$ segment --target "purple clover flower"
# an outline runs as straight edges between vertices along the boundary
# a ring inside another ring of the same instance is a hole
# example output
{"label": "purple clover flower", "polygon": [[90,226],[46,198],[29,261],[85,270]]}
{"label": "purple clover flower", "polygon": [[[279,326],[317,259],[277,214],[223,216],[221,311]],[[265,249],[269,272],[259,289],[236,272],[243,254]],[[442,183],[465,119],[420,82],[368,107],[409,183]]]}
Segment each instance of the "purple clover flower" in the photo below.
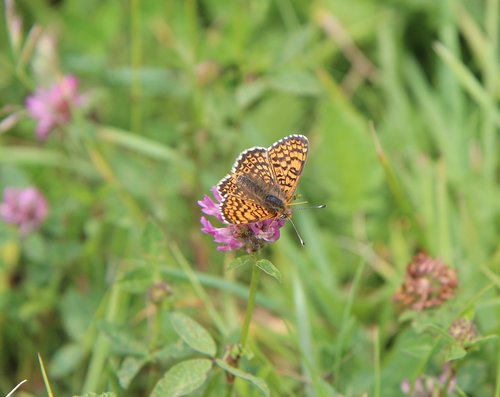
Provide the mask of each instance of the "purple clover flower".
{"label": "purple clover flower", "polygon": [[[249,253],[255,252],[263,248],[266,243],[270,243],[276,241],[280,238],[280,229],[285,223],[285,219],[274,219],[241,225],[226,224],[222,227],[216,227],[203,215],[200,220],[202,225],[202,232],[213,236],[215,242],[219,244],[217,251],[227,251],[236,250],[242,248]],[[215,217],[219,222],[224,223],[220,210],[220,203],[222,199],[215,185],[211,190],[216,202],[210,196],[205,195],[203,199],[198,202],[204,214]]]}
{"label": "purple clover flower", "polygon": [[19,229],[21,236],[25,236],[38,228],[48,215],[48,206],[46,201],[42,194],[34,187],[22,188],[13,188],[11,187],[4,190],[4,195],[3,202],[0,203],[0,218],[7,223],[17,225]]}
{"label": "purple clover flower", "polygon": [[49,88],[38,87],[33,95],[27,97],[26,102],[26,107],[29,113],[37,122],[36,135],[39,140],[44,140],[57,127],[67,124],[71,119],[71,111],[74,106],[81,106],[83,97],[78,94],[78,79],[73,76],[69,75],[65,76]]}
{"label": "purple clover flower", "polygon": [[431,397],[437,395],[445,395],[450,395],[456,390],[456,377],[449,363],[445,363],[441,374],[437,377],[421,376],[416,379],[412,389],[409,379],[404,379],[401,383],[401,391],[406,395],[412,397]]}

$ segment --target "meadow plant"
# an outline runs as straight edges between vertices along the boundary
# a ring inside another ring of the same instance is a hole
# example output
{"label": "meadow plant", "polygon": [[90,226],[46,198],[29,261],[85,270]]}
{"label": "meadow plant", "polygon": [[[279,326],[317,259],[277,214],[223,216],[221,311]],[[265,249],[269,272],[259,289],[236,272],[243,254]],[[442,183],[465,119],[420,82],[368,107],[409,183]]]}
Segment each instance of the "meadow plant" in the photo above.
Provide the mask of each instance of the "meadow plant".
{"label": "meadow plant", "polygon": [[39,140],[44,140],[57,128],[65,125],[71,120],[72,114],[72,109],[82,105],[82,97],[78,91],[79,82],[75,76],[68,75],[63,77],[49,88],[38,87],[33,95],[28,96],[26,100],[26,107],[31,117],[37,121],[36,136]]}
{"label": "meadow plant", "polygon": [[413,397],[430,397],[451,395],[456,390],[456,378],[450,365],[448,364],[444,364],[442,373],[438,376],[421,376],[416,379],[412,386],[406,378],[401,384],[401,390],[406,396]]}
{"label": "meadow plant", "polygon": [[476,326],[473,321],[465,318],[459,318],[453,322],[450,326],[448,330],[449,335],[459,342],[464,343],[472,341],[478,337],[478,332]]}
{"label": "meadow plant", "polygon": [[438,306],[453,297],[456,288],[458,284],[458,279],[455,270],[442,262],[429,256],[424,253],[418,253],[408,265],[406,270],[405,281],[396,292],[394,296],[394,300],[400,303],[402,307],[418,311]]}
{"label": "meadow plant", "polygon": [[48,213],[48,205],[44,197],[35,187],[21,188],[8,187],[4,190],[3,201],[0,205],[0,217],[4,222],[15,225],[19,228],[20,236],[26,236],[38,228],[46,218]]}
{"label": "meadow plant", "polygon": [[[242,249],[251,255],[252,271],[245,317],[241,330],[239,344],[228,348],[223,360],[231,368],[238,368],[240,358],[245,354],[251,320],[256,298],[261,269],[280,280],[279,272],[270,261],[255,258],[255,254],[261,250],[267,244],[277,241],[280,237],[280,230],[287,220],[281,218],[277,218],[245,224],[227,224],[224,220],[221,207],[222,198],[216,186],[212,186],[211,191],[216,201],[206,194],[203,199],[198,201],[203,213],[215,218],[219,222],[224,223],[224,227],[215,227],[205,216],[201,216],[202,232],[213,236],[215,242],[220,244],[216,247],[218,251],[230,251]],[[228,385],[227,396],[231,395],[231,391],[235,377],[229,368],[226,368],[226,378]]]}

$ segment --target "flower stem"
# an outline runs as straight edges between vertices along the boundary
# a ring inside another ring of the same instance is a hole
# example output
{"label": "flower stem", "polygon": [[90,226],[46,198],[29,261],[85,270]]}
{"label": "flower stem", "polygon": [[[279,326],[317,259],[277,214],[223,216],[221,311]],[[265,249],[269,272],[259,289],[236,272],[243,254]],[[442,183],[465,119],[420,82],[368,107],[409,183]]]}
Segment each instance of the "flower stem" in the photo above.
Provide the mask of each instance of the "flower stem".
{"label": "flower stem", "polygon": [[[257,293],[257,288],[260,277],[261,271],[254,262],[252,268],[252,272],[249,291],[246,311],[243,325],[240,336],[240,344],[237,355],[234,359],[233,366],[237,368],[239,363],[239,360],[244,351],[245,350],[248,338],[250,325],[255,304],[256,297]],[[226,392],[226,397],[231,397],[233,392],[234,382],[234,378],[228,382]]]}
{"label": "flower stem", "polygon": [[243,327],[241,332],[240,339],[241,349],[245,349],[248,337],[250,324],[252,316],[256,298],[257,288],[260,277],[261,272],[259,268],[254,263],[252,267],[252,272],[248,299],[245,317]]}

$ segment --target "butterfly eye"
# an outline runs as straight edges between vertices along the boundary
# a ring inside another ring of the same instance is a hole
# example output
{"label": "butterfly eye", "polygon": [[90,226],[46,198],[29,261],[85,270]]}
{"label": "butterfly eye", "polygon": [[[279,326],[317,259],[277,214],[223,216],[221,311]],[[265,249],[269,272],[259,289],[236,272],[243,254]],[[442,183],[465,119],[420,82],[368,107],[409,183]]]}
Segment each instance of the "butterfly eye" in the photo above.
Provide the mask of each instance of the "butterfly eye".
{"label": "butterfly eye", "polygon": [[284,210],[286,207],[282,200],[277,197],[273,195],[267,195],[265,199],[266,204],[268,204],[271,208],[276,210],[280,212]]}

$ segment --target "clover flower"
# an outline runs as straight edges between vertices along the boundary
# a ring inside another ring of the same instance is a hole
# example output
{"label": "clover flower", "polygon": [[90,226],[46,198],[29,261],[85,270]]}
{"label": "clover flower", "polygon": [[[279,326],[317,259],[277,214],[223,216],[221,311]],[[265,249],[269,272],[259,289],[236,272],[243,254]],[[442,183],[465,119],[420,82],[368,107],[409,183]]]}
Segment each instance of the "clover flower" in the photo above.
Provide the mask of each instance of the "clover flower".
{"label": "clover flower", "polygon": [[461,343],[470,342],[478,337],[478,332],[474,322],[465,318],[459,318],[453,322],[450,326],[448,330],[449,335],[453,337],[456,340]]}
{"label": "clover flower", "polygon": [[46,201],[42,194],[34,187],[26,188],[5,188],[3,201],[0,205],[0,218],[7,223],[18,226],[21,236],[25,236],[38,228],[48,215],[48,206]]}
{"label": "clover flower", "polygon": [[451,395],[456,388],[456,378],[449,364],[447,362],[443,367],[442,373],[438,377],[424,376],[417,377],[412,388],[408,379],[404,379],[401,383],[401,389],[404,394],[411,397],[430,397],[446,395]]}
{"label": "clover flower", "polygon": [[404,307],[419,311],[440,305],[454,296],[454,291],[458,284],[458,280],[455,270],[442,262],[429,256],[424,253],[418,253],[408,265],[406,270],[405,281],[396,292],[394,296],[394,300],[400,303]]}
{"label": "clover flower", "polygon": [[[255,252],[263,248],[266,243],[274,242],[280,238],[280,229],[285,223],[285,219],[274,219],[248,224],[238,225],[226,224],[222,227],[216,227],[203,215],[200,220],[202,227],[202,232],[213,236],[215,242],[219,244],[217,251],[228,251],[242,249],[249,253]],[[215,217],[219,222],[224,223],[220,210],[220,206],[221,197],[215,186],[211,190],[216,201],[206,194],[203,199],[198,202],[204,214]]]}
{"label": "clover flower", "polygon": [[73,76],[69,75],[65,76],[49,88],[38,87],[33,95],[28,96],[26,100],[26,107],[29,113],[37,122],[36,135],[39,140],[45,140],[53,130],[68,123],[71,119],[71,112],[73,107],[82,105],[82,97],[78,92],[78,79]]}

